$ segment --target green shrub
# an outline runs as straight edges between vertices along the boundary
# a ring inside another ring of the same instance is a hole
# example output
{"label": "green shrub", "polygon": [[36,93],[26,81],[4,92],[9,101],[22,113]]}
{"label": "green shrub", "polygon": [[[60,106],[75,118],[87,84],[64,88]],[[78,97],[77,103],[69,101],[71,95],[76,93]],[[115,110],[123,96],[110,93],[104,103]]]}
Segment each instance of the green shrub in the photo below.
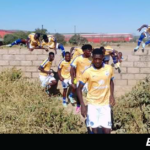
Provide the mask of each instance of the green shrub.
{"label": "green shrub", "polygon": [[135,86],[132,90],[132,91],[118,99],[117,104],[114,108],[114,131],[115,129],[117,133],[150,133],[150,78],[146,78],[146,79]]}
{"label": "green shrub", "polygon": [[20,71],[13,69],[12,70],[6,71],[0,74],[0,133],[56,133],[86,133],[86,129],[84,124],[81,120],[79,116],[73,114],[66,109],[63,108],[62,103],[57,97],[49,97],[43,90],[40,86],[40,82],[29,82],[27,79],[23,78]]}

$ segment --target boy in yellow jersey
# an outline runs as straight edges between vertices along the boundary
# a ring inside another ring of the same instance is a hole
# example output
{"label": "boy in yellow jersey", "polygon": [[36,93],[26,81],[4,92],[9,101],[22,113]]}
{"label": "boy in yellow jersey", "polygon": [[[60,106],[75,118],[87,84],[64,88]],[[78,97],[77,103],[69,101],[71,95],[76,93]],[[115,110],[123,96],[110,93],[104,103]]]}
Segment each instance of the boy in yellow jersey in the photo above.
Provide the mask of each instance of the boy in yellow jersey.
{"label": "boy in yellow jersey", "polygon": [[54,53],[52,52],[50,52],[49,55],[48,59],[47,59],[43,62],[39,68],[40,72],[40,77],[41,85],[44,89],[45,87],[47,91],[48,92],[51,87],[52,86],[56,84],[57,84],[57,83],[56,79],[52,76],[51,75],[52,71],[51,70],[52,63],[54,59]]}
{"label": "boy in yellow jersey", "polygon": [[50,35],[43,35],[43,39],[42,44],[41,43],[42,48],[47,47],[50,49],[54,49],[55,50],[55,54],[57,54],[57,49],[60,49],[62,52],[63,58],[65,55],[65,50],[63,45],[58,43],[57,42],[56,38],[54,36]]}
{"label": "boy in yellow jersey", "polygon": [[[71,66],[71,81],[73,89],[76,89],[78,87],[80,79],[82,75],[82,74],[84,71],[85,70],[89,67],[91,66],[92,60],[91,54],[92,50],[92,46],[88,44],[87,44],[83,46],[82,49],[84,54],[77,57],[72,61]],[[80,102],[77,98],[77,105],[76,112],[78,113],[80,110]],[[75,77],[77,81],[77,85],[74,84],[74,81]],[[84,90],[86,89],[86,85],[85,84]]]}
{"label": "boy in yellow jersey", "polygon": [[[60,64],[58,68],[58,72],[59,78],[62,83],[63,89],[64,89],[63,92],[63,106],[65,107],[67,106],[66,102],[66,98],[67,90],[71,84],[71,78],[70,71],[71,57],[70,52],[66,52],[65,54],[65,58]],[[69,98],[71,102],[72,103],[76,102],[73,100],[74,90],[70,93]]]}
{"label": "boy in yellow jersey", "polygon": [[[99,133],[98,132],[98,128],[101,126],[105,134],[110,134],[112,126],[111,115],[111,109],[110,105],[113,106],[115,105],[114,90],[114,81],[113,83],[114,75],[113,68],[109,65],[103,64],[104,54],[102,50],[103,49],[95,49],[93,52],[93,65],[85,71],[80,79],[80,83],[77,92],[81,105],[81,113],[84,118],[87,117],[86,123],[88,127],[92,128],[92,132],[95,134]],[[82,89],[83,87],[87,82],[88,84],[88,92],[86,100],[89,106],[85,106],[83,99],[82,93]]]}
{"label": "boy in yellow jersey", "polygon": [[77,57],[83,54],[83,50],[80,48],[76,47],[72,47],[70,50],[71,56],[72,56],[72,60],[73,60]]}
{"label": "boy in yellow jersey", "polygon": [[138,30],[140,32],[145,26],[146,29],[141,35],[138,42],[138,45],[134,50],[135,53],[139,48],[141,44],[141,43],[144,39],[145,38],[149,39],[148,40],[147,42],[142,44],[142,48],[143,46],[142,51],[143,53],[145,49],[145,46],[150,44],[150,26],[145,24],[146,25],[141,26]]}
{"label": "boy in yellow jersey", "polygon": [[38,33],[32,33],[28,36],[27,45],[28,49],[31,51],[35,50],[33,49],[37,49],[41,48],[40,45],[40,41],[39,37],[40,39],[40,34]]}

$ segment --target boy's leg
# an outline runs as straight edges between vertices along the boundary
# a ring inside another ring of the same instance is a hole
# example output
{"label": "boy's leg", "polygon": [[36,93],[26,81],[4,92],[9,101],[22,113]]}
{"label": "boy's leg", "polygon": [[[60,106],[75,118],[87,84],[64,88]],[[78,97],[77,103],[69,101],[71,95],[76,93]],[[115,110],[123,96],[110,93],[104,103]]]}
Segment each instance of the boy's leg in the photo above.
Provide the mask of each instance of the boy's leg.
{"label": "boy's leg", "polygon": [[135,53],[139,48],[141,43],[146,36],[145,33],[142,33],[138,41],[138,45],[134,50]]}
{"label": "boy's leg", "polygon": [[59,48],[62,52],[63,58],[65,55],[65,50],[63,45],[61,44],[59,44],[58,46],[58,50]]}
{"label": "boy's leg", "polygon": [[63,106],[66,107],[67,107],[66,98],[67,90],[66,87],[63,91]]}
{"label": "boy's leg", "polygon": [[[74,97],[76,90],[72,88],[71,89],[71,91],[69,95],[69,99],[72,104],[74,104],[76,102],[73,97]],[[72,82],[71,84],[71,80],[72,79],[68,80],[68,84],[71,86]]]}
{"label": "boy's leg", "polygon": [[15,45],[17,45],[23,42],[21,41],[23,40],[19,39],[17,40],[12,43],[8,45],[7,46],[11,47]]}
{"label": "boy's leg", "polygon": [[142,48],[143,46],[142,51],[143,53],[145,49],[145,46],[150,44],[150,38],[147,42],[142,44]]}

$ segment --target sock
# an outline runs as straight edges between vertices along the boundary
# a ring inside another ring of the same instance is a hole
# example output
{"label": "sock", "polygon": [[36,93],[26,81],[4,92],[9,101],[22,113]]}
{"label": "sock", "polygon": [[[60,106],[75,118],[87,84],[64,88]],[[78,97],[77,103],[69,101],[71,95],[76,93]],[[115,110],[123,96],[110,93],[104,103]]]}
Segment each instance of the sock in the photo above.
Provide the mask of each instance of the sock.
{"label": "sock", "polygon": [[58,49],[60,49],[62,52],[63,58],[65,55],[65,50],[63,45],[61,44],[59,44]]}
{"label": "sock", "polygon": [[65,105],[66,101],[66,98],[63,98],[63,102]]}
{"label": "sock", "polygon": [[138,42],[138,46],[140,46],[141,43],[145,37],[144,33],[143,35],[142,33],[141,35]]}
{"label": "sock", "polygon": [[21,43],[21,39],[19,39],[17,40],[10,45],[12,46],[17,45]]}
{"label": "sock", "polygon": [[145,43],[147,45],[149,45],[150,44],[150,40]]}
{"label": "sock", "polygon": [[73,93],[69,93],[71,94],[68,96],[73,97]]}
{"label": "sock", "polygon": [[80,104],[77,104],[77,107],[80,107]]}

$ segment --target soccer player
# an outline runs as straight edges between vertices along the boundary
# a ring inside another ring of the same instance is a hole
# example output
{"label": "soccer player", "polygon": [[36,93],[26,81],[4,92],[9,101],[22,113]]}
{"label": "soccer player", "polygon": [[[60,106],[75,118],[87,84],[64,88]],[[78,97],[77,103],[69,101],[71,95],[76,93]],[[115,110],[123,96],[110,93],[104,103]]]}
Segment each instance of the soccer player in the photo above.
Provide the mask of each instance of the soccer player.
{"label": "soccer player", "polygon": [[62,52],[63,58],[65,55],[65,50],[63,45],[58,43],[57,42],[56,38],[54,36],[50,35],[43,35],[43,40],[41,45],[43,46],[41,47],[48,47],[50,49],[54,49],[55,50],[55,54],[57,54],[57,49],[60,49]]}
{"label": "soccer player", "polygon": [[[80,82],[79,86],[77,90],[78,97],[80,101],[81,105],[81,113],[84,118],[87,117],[86,123],[88,128],[92,128],[92,132],[95,134],[99,133],[98,132],[98,127],[102,127],[103,132],[106,134],[110,134],[112,126],[111,115],[111,109],[110,105],[113,106],[115,105],[114,90],[114,81],[113,83],[114,75],[113,68],[109,65],[107,65],[103,63],[104,55],[103,51],[100,49],[95,49],[93,52],[93,65],[84,72],[80,79]],[[88,84],[88,91],[86,100],[88,104],[88,106],[86,106],[83,100],[82,91],[83,87],[87,82]]]}
{"label": "soccer player", "polygon": [[51,75],[52,71],[51,70],[52,63],[54,59],[55,56],[53,52],[50,52],[49,55],[49,57],[43,62],[39,68],[40,72],[40,76],[41,86],[46,89],[46,91],[49,95],[49,90],[51,87],[52,86],[56,84],[57,84],[57,82],[55,78]]}
{"label": "soccer player", "polygon": [[[71,84],[71,78],[70,71],[71,57],[70,52],[66,52],[65,54],[65,58],[60,64],[58,68],[58,72],[59,78],[62,83],[62,85],[64,90],[63,91],[63,106],[65,107],[67,106],[66,102],[66,98],[67,90]],[[74,98],[73,100],[74,91],[73,89],[69,96],[70,101],[71,103],[75,103]]]}
{"label": "soccer player", "polygon": [[[87,44],[82,47],[83,53],[83,55],[81,55],[75,58],[71,64],[71,78],[72,88],[75,89],[78,87],[81,76],[84,71],[91,66],[92,60],[91,54],[92,50],[92,46],[88,44]],[[80,102],[77,98],[77,106],[76,111],[77,113],[80,112]],[[74,83],[74,79],[78,80],[77,81],[77,84]],[[84,91],[86,90],[86,86],[85,84]]]}
{"label": "soccer player", "polygon": [[146,45],[150,44],[150,26],[149,26],[145,24],[146,25],[140,26],[142,27],[138,29],[139,33],[145,26],[146,29],[140,36],[137,47],[134,49],[134,52],[136,52],[139,48],[141,44],[141,42],[145,39],[143,38],[147,38],[149,40],[147,42],[142,44],[142,52],[144,52],[145,48]]}
{"label": "soccer player", "polygon": [[103,51],[105,55],[104,59],[104,63],[107,64],[109,64],[111,54],[115,54],[118,55],[118,51],[114,50],[112,47],[108,46],[105,47],[101,47],[101,50],[103,48]]}
{"label": "soccer player", "polygon": [[116,70],[118,70],[118,73],[121,73],[121,69],[120,66],[123,59],[122,54],[122,52],[118,52],[118,55],[117,55],[114,53],[111,54],[111,56],[113,60],[113,64]]}
{"label": "soccer player", "polygon": [[83,54],[83,50],[80,48],[76,47],[72,47],[70,50],[71,56],[72,56],[72,60],[73,60],[77,57]]}

